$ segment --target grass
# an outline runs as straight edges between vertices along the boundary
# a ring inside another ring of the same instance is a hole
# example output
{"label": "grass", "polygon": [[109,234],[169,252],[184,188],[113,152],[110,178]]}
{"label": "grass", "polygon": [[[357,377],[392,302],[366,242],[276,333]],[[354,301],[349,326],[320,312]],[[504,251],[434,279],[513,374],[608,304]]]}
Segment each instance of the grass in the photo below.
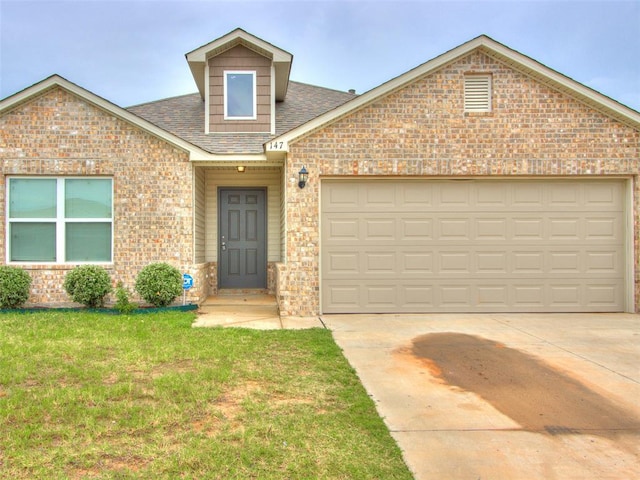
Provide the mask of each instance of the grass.
{"label": "grass", "polygon": [[25,479],[43,478],[96,479],[154,478],[177,479],[411,479],[397,447],[356,376],[326,329],[263,331],[236,329],[192,329],[194,314],[181,312],[120,316],[81,312],[47,312],[27,314],[0,314],[0,478]]}

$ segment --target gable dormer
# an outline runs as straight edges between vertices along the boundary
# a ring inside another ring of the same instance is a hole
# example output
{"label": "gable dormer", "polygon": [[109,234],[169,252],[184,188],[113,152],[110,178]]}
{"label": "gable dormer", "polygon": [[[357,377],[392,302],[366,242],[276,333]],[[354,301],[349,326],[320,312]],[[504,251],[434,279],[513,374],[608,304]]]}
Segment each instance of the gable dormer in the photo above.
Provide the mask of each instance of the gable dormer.
{"label": "gable dormer", "polygon": [[287,91],[292,60],[292,55],[240,29],[236,29],[228,34],[187,54],[186,57],[205,106],[205,121],[203,126],[205,133],[266,133],[275,134],[275,102],[284,100]]}

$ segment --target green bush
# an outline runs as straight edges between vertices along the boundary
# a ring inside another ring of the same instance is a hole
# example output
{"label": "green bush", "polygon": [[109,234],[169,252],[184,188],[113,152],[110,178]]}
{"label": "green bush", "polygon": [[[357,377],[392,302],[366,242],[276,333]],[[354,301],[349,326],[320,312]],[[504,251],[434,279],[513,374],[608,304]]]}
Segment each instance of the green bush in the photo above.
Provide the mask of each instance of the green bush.
{"label": "green bush", "polygon": [[8,266],[0,266],[0,308],[17,308],[26,302],[29,298],[30,288],[32,280],[29,274],[20,268]]}
{"label": "green bush", "polygon": [[136,278],[135,289],[144,300],[157,307],[163,307],[172,303],[182,292],[182,286],[183,282],[181,273],[174,267],[165,263],[153,263],[143,268]]}
{"label": "green bush", "polygon": [[137,308],[137,304],[130,302],[129,295],[129,291],[123,287],[122,282],[118,282],[115,293],[116,297],[116,302],[114,308],[122,314],[127,314],[132,312]]}
{"label": "green bush", "polygon": [[93,308],[104,306],[104,297],[112,291],[110,276],[104,268],[93,265],[83,265],[75,268],[67,274],[63,285],[65,290],[73,301],[80,303],[88,307]]}

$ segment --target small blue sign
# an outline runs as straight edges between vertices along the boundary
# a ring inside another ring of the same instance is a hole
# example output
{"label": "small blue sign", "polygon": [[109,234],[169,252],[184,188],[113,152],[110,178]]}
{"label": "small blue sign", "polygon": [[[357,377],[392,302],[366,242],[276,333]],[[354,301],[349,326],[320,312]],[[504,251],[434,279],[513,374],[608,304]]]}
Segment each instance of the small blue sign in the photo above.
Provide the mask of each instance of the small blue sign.
{"label": "small blue sign", "polygon": [[183,290],[187,290],[193,287],[194,283],[194,281],[193,277],[189,274],[184,273],[186,274],[183,274]]}

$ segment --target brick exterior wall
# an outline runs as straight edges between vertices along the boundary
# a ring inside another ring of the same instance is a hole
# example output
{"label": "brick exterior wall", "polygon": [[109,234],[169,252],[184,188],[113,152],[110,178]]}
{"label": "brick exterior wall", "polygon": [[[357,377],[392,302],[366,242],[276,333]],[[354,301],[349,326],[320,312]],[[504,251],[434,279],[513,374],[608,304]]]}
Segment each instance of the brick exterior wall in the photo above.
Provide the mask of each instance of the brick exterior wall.
{"label": "brick exterior wall", "polygon": [[[285,174],[286,179],[297,178],[297,172],[304,164],[309,172],[309,182],[303,190],[298,189],[296,182],[286,182],[287,215],[286,264],[278,267],[278,296],[282,315],[318,315],[319,308],[319,195],[321,178],[329,176],[386,176],[461,177],[624,176],[633,178],[633,202],[635,286],[635,304],[640,306],[640,185],[637,178],[640,168],[640,133],[551,88],[544,85],[480,52],[476,51],[342,119],[290,145]],[[493,82],[492,112],[465,114],[463,108],[463,75],[470,73],[491,73]]]}
{"label": "brick exterior wall", "polygon": [[[105,175],[114,178],[114,219],[113,264],[107,267],[115,286],[120,280],[132,293],[136,275],[147,264],[159,261],[166,262],[194,276],[196,286],[189,292],[188,301],[197,302],[206,296],[206,264],[193,265],[193,236],[192,168],[187,153],[102,110],[61,88],[55,88],[1,116],[0,121],[0,163],[2,178],[0,185],[0,218],[5,218],[6,175],[56,176],[79,175]],[[33,278],[30,304],[64,303],[70,301],[62,287],[64,276],[74,265],[22,265]],[[5,224],[4,220],[0,225],[0,263],[7,261]]]}

